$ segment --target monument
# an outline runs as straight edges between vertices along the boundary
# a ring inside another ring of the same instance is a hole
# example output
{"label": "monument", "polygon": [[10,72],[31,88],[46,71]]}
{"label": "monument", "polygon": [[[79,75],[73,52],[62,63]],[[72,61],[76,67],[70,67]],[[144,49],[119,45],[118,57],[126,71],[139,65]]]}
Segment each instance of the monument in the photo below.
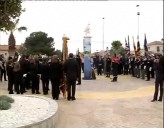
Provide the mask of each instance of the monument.
{"label": "monument", "polygon": [[[62,56],[61,57],[62,63],[64,63],[68,57],[68,45],[67,47],[68,40],[71,40],[64,34],[62,38],[63,42],[62,47]],[[66,87],[67,89],[66,85],[67,87],[66,82],[67,84],[66,80],[66,76],[64,75],[63,75],[63,79],[61,83],[60,89],[62,92],[65,99],[66,97]]]}
{"label": "monument", "polygon": [[85,35],[83,40],[83,44],[84,58],[84,80],[90,80],[91,78],[91,41],[90,28],[90,24],[88,24],[87,27],[86,26],[84,33],[85,31]]}
{"label": "monument", "polygon": [[65,33],[62,38],[63,42],[62,49],[62,61],[65,61],[68,57],[68,45],[67,47],[68,40],[71,40],[69,38],[65,36]]}

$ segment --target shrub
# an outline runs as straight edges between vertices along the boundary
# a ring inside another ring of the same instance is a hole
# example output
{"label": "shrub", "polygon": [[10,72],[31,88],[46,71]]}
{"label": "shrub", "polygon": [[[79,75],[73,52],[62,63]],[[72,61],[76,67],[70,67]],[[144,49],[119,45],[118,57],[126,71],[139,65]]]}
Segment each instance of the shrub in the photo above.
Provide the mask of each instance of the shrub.
{"label": "shrub", "polygon": [[14,99],[8,96],[4,95],[0,95],[0,110],[7,110],[11,108],[11,104],[9,104],[14,102]]}
{"label": "shrub", "polygon": [[7,110],[11,108],[11,104],[8,102],[4,100],[0,100],[0,110]]}
{"label": "shrub", "polygon": [[8,101],[6,102],[13,103],[14,101],[14,99],[10,97],[5,95],[1,95],[0,97],[0,101],[3,100]]}

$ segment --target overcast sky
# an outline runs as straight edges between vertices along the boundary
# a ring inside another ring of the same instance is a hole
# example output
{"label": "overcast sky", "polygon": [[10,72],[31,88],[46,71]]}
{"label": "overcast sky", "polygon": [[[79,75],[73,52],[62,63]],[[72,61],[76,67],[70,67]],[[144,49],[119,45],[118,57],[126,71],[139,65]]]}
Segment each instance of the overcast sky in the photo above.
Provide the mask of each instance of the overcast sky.
{"label": "overcast sky", "polygon": [[[111,42],[115,40],[120,40],[124,47],[125,43],[125,37],[127,40],[128,34],[130,38],[131,50],[132,48],[132,36],[134,36],[135,42],[137,42],[138,26],[138,19],[137,12],[139,11],[141,15],[139,17],[139,35],[140,39],[141,47],[143,47],[144,41],[144,33],[146,33],[148,43],[156,40],[160,41],[163,36],[163,0],[160,1],[27,1],[23,2],[23,6],[26,10],[26,12],[22,13],[18,27],[22,26],[26,26],[29,31],[20,33],[16,31],[14,33],[16,40],[16,44],[20,44],[24,42],[26,37],[32,32],[41,31],[46,32],[49,36],[54,38],[55,46],[56,49],[62,49],[62,37],[64,33],[71,39],[68,43],[68,47],[69,51],[75,53],[78,48],[83,52],[83,38],[85,34],[84,30],[88,23],[90,23],[91,33],[92,52],[98,50],[102,50],[103,34],[104,31],[104,48],[111,47]],[[8,38],[9,34],[7,35],[1,32],[0,35],[0,44],[8,44]],[[137,8],[136,5],[141,5]],[[104,23],[104,29],[102,28]],[[103,21],[103,17],[105,18]]]}

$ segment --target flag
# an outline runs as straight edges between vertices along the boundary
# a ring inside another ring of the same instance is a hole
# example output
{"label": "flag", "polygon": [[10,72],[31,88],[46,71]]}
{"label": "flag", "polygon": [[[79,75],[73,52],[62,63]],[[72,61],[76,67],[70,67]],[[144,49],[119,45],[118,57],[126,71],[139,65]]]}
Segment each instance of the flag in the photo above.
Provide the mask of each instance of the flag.
{"label": "flag", "polygon": [[147,46],[147,42],[146,35],[145,33],[144,45],[145,57],[147,55],[148,47]]}
{"label": "flag", "polygon": [[137,36],[137,41],[138,39],[137,44],[137,55],[140,55],[140,47],[139,36]]}
{"label": "flag", "polygon": [[128,44],[126,38],[125,39],[125,47],[126,55],[129,55],[130,53],[129,45]]}
{"label": "flag", "polygon": [[133,39],[133,44],[135,56],[137,56],[137,52],[136,47],[134,40],[134,37],[132,37]]}
{"label": "flag", "polygon": [[130,53],[130,45],[129,38],[129,34],[128,37],[128,41],[129,51]]}

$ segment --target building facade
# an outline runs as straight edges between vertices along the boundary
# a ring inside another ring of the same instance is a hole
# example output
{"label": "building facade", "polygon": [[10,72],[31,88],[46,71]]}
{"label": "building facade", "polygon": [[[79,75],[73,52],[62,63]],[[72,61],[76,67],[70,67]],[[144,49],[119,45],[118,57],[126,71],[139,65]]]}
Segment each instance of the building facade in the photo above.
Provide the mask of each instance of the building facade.
{"label": "building facade", "polygon": [[[6,58],[10,57],[9,56],[9,54],[8,45],[0,45],[0,55],[2,55],[2,53],[5,57]],[[15,46],[16,50],[17,51],[21,46],[22,45],[17,45]]]}
{"label": "building facade", "polygon": [[148,50],[148,51],[159,54],[163,54],[163,45],[161,41],[154,41],[152,42],[151,42],[147,44]]}

